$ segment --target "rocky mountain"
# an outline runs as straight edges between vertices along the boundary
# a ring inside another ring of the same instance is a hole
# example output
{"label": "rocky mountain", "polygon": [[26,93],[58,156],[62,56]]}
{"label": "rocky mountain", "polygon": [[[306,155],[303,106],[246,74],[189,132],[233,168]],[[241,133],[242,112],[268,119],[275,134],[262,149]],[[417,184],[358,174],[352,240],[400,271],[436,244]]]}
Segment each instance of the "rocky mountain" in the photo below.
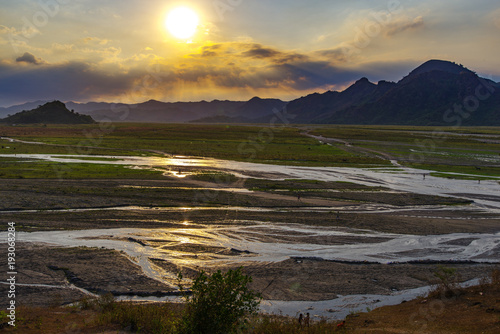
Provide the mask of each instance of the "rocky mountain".
{"label": "rocky mountain", "polygon": [[381,97],[396,84],[390,82],[382,81],[377,84],[372,83],[366,78],[362,78],[342,92],[330,91],[323,94],[316,93],[290,102],[287,106],[288,113],[296,116],[293,120],[294,123],[323,123],[333,115],[353,107],[361,106],[375,101]]}
{"label": "rocky mountain", "polygon": [[500,84],[487,79],[481,78],[474,72],[462,66],[451,62],[439,60],[430,60],[417,68],[397,83],[393,83],[382,81],[374,85],[364,77],[343,92],[327,92],[323,94],[313,94],[290,102],[287,106],[288,113],[298,115],[292,122],[299,123],[367,124],[428,125],[450,126],[463,125],[500,125]]}
{"label": "rocky mountain", "polygon": [[59,101],[53,101],[39,106],[32,110],[25,110],[0,120],[0,123],[15,124],[91,124],[95,122],[89,115],[82,115],[76,112],[68,110],[65,105],[65,104]]}

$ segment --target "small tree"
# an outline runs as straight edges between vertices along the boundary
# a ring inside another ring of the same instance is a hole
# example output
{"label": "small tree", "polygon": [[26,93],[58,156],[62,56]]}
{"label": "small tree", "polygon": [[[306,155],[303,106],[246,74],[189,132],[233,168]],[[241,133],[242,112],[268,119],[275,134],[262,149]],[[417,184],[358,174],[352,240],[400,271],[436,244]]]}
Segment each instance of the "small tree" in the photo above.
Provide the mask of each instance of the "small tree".
{"label": "small tree", "polygon": [[[210,276],[203,271],[195,278],[191,289],[193,295],[185,297],[187,302],[187,308],[183,319],[181,332],[186,333],[214,334],[235,332],[242,318],[246,314],[251,314],[256,312],[260,303],[260,294],[254,292],[248,289],[248,285],[253,279],[249,276],[242,274],[242,268],[235,270],[230,270],[224,275],[220,270]],[[179,279],[183,278],[179,273]]]}

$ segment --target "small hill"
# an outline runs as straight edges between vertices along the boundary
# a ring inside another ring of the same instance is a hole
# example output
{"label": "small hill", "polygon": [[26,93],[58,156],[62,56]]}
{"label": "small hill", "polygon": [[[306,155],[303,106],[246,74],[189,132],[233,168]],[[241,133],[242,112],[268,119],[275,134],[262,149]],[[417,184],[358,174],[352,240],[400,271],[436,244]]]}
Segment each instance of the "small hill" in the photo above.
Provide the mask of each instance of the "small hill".
{"label": "small hill", "polygon": [[17,124],[91,124],[96,122],[89,115],[82,115],[73,111],[68,110],[65,105],[65,104],[59,101],[53,101],[40,106],[32,110],[26,111],[22,111],[6,118],[0,120],[0,123]]}

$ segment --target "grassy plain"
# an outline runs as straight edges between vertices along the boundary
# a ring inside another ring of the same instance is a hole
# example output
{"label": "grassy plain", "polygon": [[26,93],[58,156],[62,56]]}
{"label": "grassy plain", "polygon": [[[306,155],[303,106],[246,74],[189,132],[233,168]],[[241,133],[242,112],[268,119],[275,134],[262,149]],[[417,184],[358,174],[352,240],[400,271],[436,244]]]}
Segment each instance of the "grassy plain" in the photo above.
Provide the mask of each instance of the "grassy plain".
{"label": "grassy plain", "polygon": [[126,166],[101,164],[79,163],[60,163],[56,162],[26,159],[22,159],[13,157],[5,158],[0,157],[0,178],[7,179],[108,179],[159,179],[163,178],[161,171],[142,169],[131,169]]}
{"label": "grassy plain", "polygon": [[276,128],[261,126],[207,125],[177,124],[122,124],[113,124],[109,129],[102,130],[99,125],[62,126],[0,127],[0,135],[30,142],[42,142],[54,146],[45,146],[22,143],[8,143],[9,149],[4,148],[0,150],[0,154],[16,153],[85,154],[102,154],[141,155],[146,153],[152,155],[162,153],[192,156],[202,156],[243,161],[265,162],[279,164],[345,166],[356,166],[387,165],[387,161],[357,153],[351,153],[337,147],[321,144],[316,140],[302,135],[299,128]]}
{"label": "grassy plain", "polygon": [[[156,156],[166,154],[210,157],[223,159],[279,164],[313,166],[363,167],[377,167],[390,165],[390,160],[396,160],[405,166],[445,173],[463,173],[483,177],[500,176],[500,128],[495,127],[453,128],[386,126],[303,126],[282,128],[269,126],[176,124],[156,124],[119,123],[70,126],[65,125],[0,127],[0,136],[18,139],[24,142],[2,142],[0,154],[25,153],[112,155],[151,155]],[[318,135],[339,140],[321,143],[305,134]],[[39,142],[51,145],[29,144],[25,142]],[[435,174],[444,177],[454,177],[453,175]]]}
{"label": "grassy plain", "polygon": [[[485,176],[500,176],[500,127],[470,127],[454,128],[432,127],[384,126],[317,126],[308,128],[310,134],[343,140],[351,145],[344,148],[348,151],[355,152],[362,152],[374,154],[395,160],[406,166],[421,169],[442,172],[461,173],[475,175],[480,179]],[[455,177],[451,175],[437,174],[434,176]]]}

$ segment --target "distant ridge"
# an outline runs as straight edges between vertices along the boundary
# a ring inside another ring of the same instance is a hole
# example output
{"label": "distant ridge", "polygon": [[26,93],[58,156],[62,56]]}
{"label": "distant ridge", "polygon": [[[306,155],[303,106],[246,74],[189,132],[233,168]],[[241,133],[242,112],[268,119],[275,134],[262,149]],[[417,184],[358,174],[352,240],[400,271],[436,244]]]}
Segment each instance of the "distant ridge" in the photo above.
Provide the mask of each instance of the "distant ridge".
{"label": "distant ridge", "polygon": [[59,101],[53,101],[40,106],[32,110],[26,111],[22,111],[6,118],[0,120],[0,123],[17,124],[91,124],[96,122],[88,115],[82,115],[73,111],[68,110],[65,105],[65,104]]}

